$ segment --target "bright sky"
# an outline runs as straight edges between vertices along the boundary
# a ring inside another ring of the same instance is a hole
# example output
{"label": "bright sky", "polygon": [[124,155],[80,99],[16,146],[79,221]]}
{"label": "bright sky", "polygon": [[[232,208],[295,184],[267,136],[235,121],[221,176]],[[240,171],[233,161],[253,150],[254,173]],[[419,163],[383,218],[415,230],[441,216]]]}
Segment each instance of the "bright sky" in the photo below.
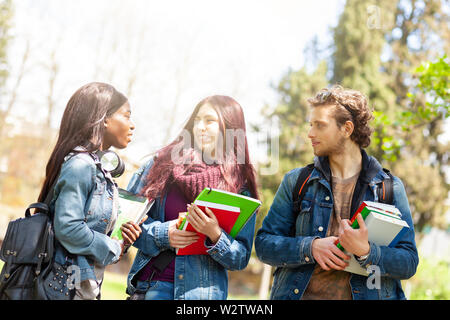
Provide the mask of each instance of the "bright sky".
{"label": "bright sky", "polygon": [[[31,49],[26,65],[26,73],[19,88],[15,114],[39,121],[45,118],[52,62],[58,66],[53,97],[56,109],[52,117],[54,127],[58,126],[66,103],[74,91],[87,82],[96,81],[108,82],[129,96],[136,124],[136,135],[126,152],[140,157],[161,146],[164,139],[163,124],[167,122],[174,105],[178,105],[176,118],[170,137],[173,138],[196,104],[204,97],[214,94],[224,94],[232,96],[243,106],[248,125],[256,121],[264,104],[275,105],[276,93],[272,87],[289,68],[298,68],[304,65],[303,48],[316,34],[325,45],[330,39],[329,28],[337,23],[338,14],[342,10],[343,0],[318,0],[314,1],[286,0],[231,0],[227,1],[197,0],[142,1],[138,0],[65,0],[23,0],[15,2],[16,9],[13,33],[15,37],[10,56],[12,79],[16,79],[27,42]],[[132,90],[128,90],[130,79],[134,79]],[[30,108],[41,111],[30,113]],[[11,81],[7,86],[12,87],[15,82]]]}
{"label": "bright sky", "polygon": [[[12,88],[18,75],[25,48],[29,44],[29,53],[13,114],[38,122],[46,118],[52,63],[58,67],[51,97],[55,104],[52,125],[57,128],[68,99],[83,84],[93,81],[109,82],[129,97],[136,127],[134,140],[124,152],[133,158],[139,159],[162,146],[166,139],[173,139],[197,103],[205,97],[214,94],[223,94],[233,96],[244,108],[249,134],[250,149],[259,155],[266,151],[257,148],[258,137],[252,133],[250,126],[258,121],[261,109],[266,103],[273,107],[278,99],[273,88],[289,68],[297,69],[306,64],[303,53],[306,44],[316,35],[323,47],[330,43],[330,28],[336,25],[338,17],[343,8],[345,0],[231,0],[227,1],[209,0],[170,0],[166,1],[142,0],[21,0],[15,2],[16,9],[13,30],[14,40],[10,51],[11,77],[7,87]],[[166,134],[175,104],[177,107],[173,124],[168,138]],[[8,103],[9,97],[0,97],[0,103]],[[445,136],[450,138],[450,129]]]}

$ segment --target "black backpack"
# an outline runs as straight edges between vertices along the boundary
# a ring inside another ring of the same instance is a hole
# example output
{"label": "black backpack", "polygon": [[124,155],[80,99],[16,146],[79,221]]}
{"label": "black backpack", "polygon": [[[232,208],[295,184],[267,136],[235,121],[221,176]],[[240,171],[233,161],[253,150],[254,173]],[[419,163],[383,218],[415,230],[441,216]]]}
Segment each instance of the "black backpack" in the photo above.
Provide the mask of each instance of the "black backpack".
{"label": "black backpack", "polygon": [[[5,237],[3,241],[0,253],[0,257],[5,263],[0,274],[0,300],[72,300],[79,285],[80,275],[79,266],[69,263],[77,257],[69,252],[55,239],[53,220],[54,214],[50,209],[50,204],[58,178],[53,183],[44,201],[31,204],[25,211],[25,217],[9,222]],[[66,262],[62,265],[55,261],[54,256],[57,247],[61,249],[66,257]],[[99,160],[90,153],[88,153],[102,172]],[[37,213],[31,215],[30,209],[37,209]]]}
{"label": "black backpack", "polygon": [[[72,281],[78,279],[72,279],[72,266],[58,264],[54,259],[55,246],[57,242],[54,236],[53,217],[47,203],[33,203],[25,210],[25,217],[9,222],[0,252],[0,257],[5,263],[0,274],[0,300],[72,300],[76,292]],[[38,209],[39,212],[32,215],[30,209]]]}
{"label": "black backpack", "polygon": [[[297,180],[295,187],[293,191],[293,212],[296,218],[301,211],[301,203],[306,192],[309,179],[314,168],[314,163],[311,163],[302,169]],[[383,171],[390,177],[386,179],[379,183],[382,186],[377,188],[378,201],[382,203],[389,204],[393,204],[393,177],[388,169],[383,168]]]}

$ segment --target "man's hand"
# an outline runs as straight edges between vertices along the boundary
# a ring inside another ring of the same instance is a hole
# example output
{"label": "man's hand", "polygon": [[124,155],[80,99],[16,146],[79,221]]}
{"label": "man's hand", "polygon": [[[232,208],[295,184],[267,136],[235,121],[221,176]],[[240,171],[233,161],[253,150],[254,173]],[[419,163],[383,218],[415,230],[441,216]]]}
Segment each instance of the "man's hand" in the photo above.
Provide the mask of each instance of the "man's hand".
{"label": "man's hand", "polygon": [[359,229],[352,229],[350,220],[346,219],[341,220],[339,231],[339,241],[342,246],[349,252],[357,256],[362,256],[368,254],[370,251],[370,246],[368,240],[368,231],[363,218],[361,214],[359,213],[356,218],[359,225]]}
{"label": "man's hand", "polygon": [[332,269],[339,270],[345,269],[349,264],[343,260],[350,260],[351,257],[347,255],[338,248],[334,243],[338,237],[328,237],[324,238],[315,239],[312,243],[312,253],[315,260],[320,266],[323,269],[328,271]]}

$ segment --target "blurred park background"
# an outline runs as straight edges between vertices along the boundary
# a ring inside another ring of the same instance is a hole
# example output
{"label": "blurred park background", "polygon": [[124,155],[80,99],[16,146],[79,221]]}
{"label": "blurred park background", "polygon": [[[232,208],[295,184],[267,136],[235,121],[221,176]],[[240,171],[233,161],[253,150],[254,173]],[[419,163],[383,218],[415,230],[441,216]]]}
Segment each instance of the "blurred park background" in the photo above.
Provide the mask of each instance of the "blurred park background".
{"label": "blurred park background", "polygon": [[[246,119],[252,160],[258,170],[258,178],[263,206],[258,214],[257,229],[261,225],[283,176],[288,170],[311,163],[313,155],[307,136],[307,98],[322,88],[336,83],[365,92],[375,110],[374,135],[368,152],[404,181],[414,221],[420,258],[417,274],[402,284],[409,299],[450,299],[450,175],[449,162],[450,140],[449,100],[450,5],[448,0],[315,0],[231,0],[227,1],[195,0],[185,1],[121,0],[0,0],[0,242],[10,220],[23,216],[26,205],[36,201],[45,173],[45,165],[56,140],[59,122],[68,99],[80,86],[92,81],[109,82],[129,97],[136,127],[134,140],[127,149],[118,151],[127,164],[127,173],[118,180],[119,186],[126,187],[132,173],[153,152],[175,137],[197,102],[208,95],[223,94],[232,96],[243,106]],[[230,272],[230,299],[266,299],[270,290],[272,267],[260,263],[254,254],[245,271]],[[135,253],[133,249],[120,263],[108,267],[102,292],[103,299],[125,299],[125,279]]]}

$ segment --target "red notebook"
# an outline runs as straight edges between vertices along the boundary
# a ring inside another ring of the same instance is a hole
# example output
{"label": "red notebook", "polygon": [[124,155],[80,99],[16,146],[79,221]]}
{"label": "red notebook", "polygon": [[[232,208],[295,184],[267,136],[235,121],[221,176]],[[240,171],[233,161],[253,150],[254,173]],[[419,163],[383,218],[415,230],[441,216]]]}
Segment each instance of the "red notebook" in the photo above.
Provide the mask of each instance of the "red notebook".
{"label": "red notebook", "polygon": [[[209,202],[201,201],[197,201],[194,202],[201,210],[205,212],[205,207],[208,207],[215,215],[219,222],[219,226],[226,232],[229,234],[240,214],[240,208],[226,205]],[[177,255],[188,255],[207,254],[207,249],[204,244],[205,242],[206,236],[202,234],[197,232],[199,239],[194,243],[184,248],[179,249],[175,250]],[[196,231],[186,220],[182,229],[183,230],[196,232]]]}

